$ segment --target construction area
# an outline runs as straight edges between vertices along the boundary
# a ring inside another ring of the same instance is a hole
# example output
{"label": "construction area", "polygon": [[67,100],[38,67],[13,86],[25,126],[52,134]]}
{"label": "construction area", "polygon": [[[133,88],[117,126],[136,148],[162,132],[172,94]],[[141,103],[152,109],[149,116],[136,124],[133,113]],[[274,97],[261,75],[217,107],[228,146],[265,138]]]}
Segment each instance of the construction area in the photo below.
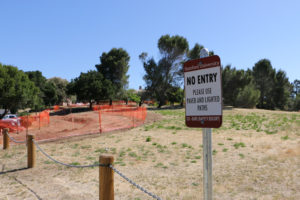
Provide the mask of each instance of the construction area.
{"label": "construction area", "polygon": [[[53,110],[46,110],[39,113],[35,113],[20,117],[14,121],[0,121],[0,129],[9,128],[10,135],[14,137],[17,140],[24,140],[29,133],[35,135],[38,141],[50,141],[75,136],[93,134],[97,134],[136,127],[144,123],[147,113],[146,107],[138,107],[134,105],[122,105],[97,105],[93,106],[93,111],[90,111],[88,107],[83,105],[79,106],[74,105],[67,107],[63,107],[55,106]],[[1,138],[0,143],[3,143]]]}

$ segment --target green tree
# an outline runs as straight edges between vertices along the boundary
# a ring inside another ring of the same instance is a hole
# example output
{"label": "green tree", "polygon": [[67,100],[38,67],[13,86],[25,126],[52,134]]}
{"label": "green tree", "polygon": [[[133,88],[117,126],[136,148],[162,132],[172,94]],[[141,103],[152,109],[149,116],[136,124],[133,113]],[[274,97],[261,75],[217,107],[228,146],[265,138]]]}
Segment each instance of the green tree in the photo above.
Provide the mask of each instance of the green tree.
{"label": "green tree", "polygon": [[44,101],[44,102],[46,106],[51,106],[56,105],[60,103],[59,100],[57,92],[57,89],[54,83],[52,82],[47,81],[45,84],[45,85],[43,89],[44,99],[43,97]]}
{"label": "green tree", "polygon": [[139,103],[141,101],[141,97],[138,95],[137,91],[133,90],[135,89],[130,89],[128,90],[127,91],[127,97],[129,101],[133,101],[137,103]]}
{"label": "green tree", "polygon": [[92,109],[92,105],[93,101],[105,100],[111,98],[111,95],[113,91],[113,87],[111,81],[104,78],[102,74],[99,72],[92,70],[85,73],[81,73],[79,77],[76,78],[70,82],[67,87],[68,89],[68,94],[75,94],[77,95],[77,99],[78,101],[89,102],[90,104],[90,109]]}
{"label": "green tree", "polygon": [[144,77],[143,77],[146,83],[146,89],[148,94],[151,94],[151,97],[154,97],[159,103],[158,107],[160,108],[168,99],[168,94],[173,86],[178,86],[182,80],[182,72],[181,74],[182,63],[188,51],[188,44],[187,40],[183,37],[176,35],[177,36],[164,35],[159,39],[158,44],[159,51],[161,55],[161,59],[157,62],[152,58],[147,58],[147,53],[143,53],[139,56],[144,66],[146,73]]}
{"label": "green tree", "polygon": [[34,82],[35,86],[39,88],[40,92],[39,91],[39,96],[42,100],[40,104],[44,106],[40,106],[39,110],[45,106],[50,106],[55,105],[61,103],[61,90],[59,87],[61,86],[58,84],[56,84],[56,79],[50,81],[45,78],[40,71],[27,71],[29,72],[25,72],[30,80],[33,82]]}
{"label": "green tree", "polygon": [[170,103],[174,105],[175,102],[177,102],[181,104],[182,106],[183,102],[182,103],[184,96],[184,90],[179,87],[172,87],[171,89],[170,87],[170,91],[169,89],[167,94],[168,96],[168,101],[170,101]]}
{"label": "green tree", "polygon": [[65,79],[63,79],[59,77],[54,77],[49,79],[48,78],[48,82],[52,83],[55,86],[57,95],[57,101],[58,103],[63,102],[67,100],[67,86],[69,82]]}
{"label": "green tree", "polygon": [[292,83],[293,89],[293,93],[296,97],[298,93],[299,95],[300,93],[300,80],[297,79],[293,81],[295,82]]}
{"label": "green tree", "polygon": [[45,93],[46,86],[47,80],[42,74],[42,72],[38,71],[27,71],[25,73],[32,82],[34,82],[35,86],[39,88],[39,92],[38,94],[40,103],[37,105],[36,106],[35,110],[39,110],[43,109],[45,105],[45,100],[46,102],[53,96],[46,96]]}
{"label": "green tree", "polygon": [[253,108],[258,104],[260,95],[260,92],[256,89],[254,84],[250,83],[240,90],[236,98],[235,105],[235,106],[239,107],[248,108]]}
{"label": "green tree", "polygon": [[[191,50],[190,49],[187,55],[188,60],[191,60],[200,58],[200,53],[201,49],[202,49],[205,47],[199,44],[197,42]],[[209,54],[209,56],[213,56],[214,55],[214,51],[210,51]]]}
{"label": "green tree", "polygon": [[16,112],[18,109],[28,107],[34,107],[38,104],[40,100],[38,96],[39,90],[34,84],[34,83],[29,80],[27,75],[23,71],[19,70],[15,67],[8,65],[2,65],[0,62],[0,107],[4,109],[4,114],[0,115],[0,119],[2,119],[9,109],[12,112]]}
{"label": "green tree", "polygon": [[275,102],[273,96],[273,89],[275,85],[275,78],[276,72],[273,68],[270,61],[267,59],[262,59],[257,62],[254,66],[252,70],[253,70],[253,75],[256,87],[260,92],[260,99],[258,104],[258,108],[273,109],[275,108]]}
{"label": "green tree", "polygon": [[[240,106],[244,107],[244,106],[240,101],[238,102],[238,96],[241,91],[243,91],[243,94],[239,96],[240,99],[244,97],[244,95],[249,94],[249,92],[256,94],[258,92],[252,91],[251,92],[252,87],[245,88],[245,87],[253,82],[253,78],[250,70],[245,71],[243,70],[237,70],[236,68],[232,68],[230,67],[232,66],[228,65],[222,70],[222,81],[223,93],[224,103],[225,105]],[[246,106],[249,103],[245,103]]]}
{"label": "green tree", "polygon": [[295,99],[294,108],[294,110],[299,111],[300,111],[300,94],[298,93]]}
{"label": "green tree", "polygon": [[129,63],[130,57],[126,51],[124,49],[120,48],[113,48],[107,53],[103,52],[100,58],[100,64],[96,65],[97,70],[102,74],[103,74],[104,78],[108,80],[113,84],[114,90],[114,95],[115,97],[120,99],[124,98],[125,93],[128,86],[128,81],[129,75],[127,75],[127,74],[129,67]]}
{"label": "green tree", "polygon": [[285,72],[281,70],[277,71],[279,72],[276,72],[274,84],[273,93],[272,91],[275,104],[275,107],[281,109],[281,110],[286,109],[287,109],[287,106],[288,100],[292,93],[292,86],[289,82]]}

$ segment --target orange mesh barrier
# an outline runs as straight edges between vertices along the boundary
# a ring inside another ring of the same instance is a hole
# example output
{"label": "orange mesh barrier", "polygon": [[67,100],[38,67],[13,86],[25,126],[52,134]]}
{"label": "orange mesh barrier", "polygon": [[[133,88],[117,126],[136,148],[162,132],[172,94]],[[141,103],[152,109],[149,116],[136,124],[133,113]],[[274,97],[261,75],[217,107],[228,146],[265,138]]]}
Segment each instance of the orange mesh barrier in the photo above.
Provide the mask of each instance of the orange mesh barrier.
{"label": "orange mesh barrier", "polygon": [[41,127],[48,126],[50,122],[49,112],[50,111],[46,110],[39,113],[27,115],[28,116],[23,116],[16,118],[11,119],[13,120],[0,120],[0,129],[8,128],[9,130],[9,132],[17,132],[17,133],[30,129],[40,129]]}
{"label": "orange mesh barrier", "polygon": [[[147,111],[145,107],[137,107],[130,105],[97,105],[93,107],[93,111],[98,111],[99,119],[100,132],[114,130],[122,128],[127,128],[136,127],[144,123],[145,119],[146,119]],[[122,121],[126,123],[119,122],[115,122],[114,126],[104,126],[101,120],[103,118],[109,119],[113,117],[111,116],[119,116],[120,120],[124,120]]]}
{"label": "orange mesh barrier", "polygon": [[[75,136],[91,134],[99,134],[99,133],[130,128],[142,125],[146,119],[147,111],[145,107],[138,107],[131,105],[114,104],[112,105],[95,105],[92,112],[87,108],[68,108],[65,113],[62,106],[58,111],[52,111],[47,110],[40,113],[33,114],[26,116],[19,117],[19,126],[9,123],[0,121],[0,128],[10,128],[11,133],[20,133],[11,135],[18,141],[24,141],[26,138],[26,134],[33,134],[36,136],[36,140],[55,140]],[[51,111],[51,116],[48,116]],[[49,123],[51,117],[51,124]],[[0,143],[2,143],[1,138]]]}
{"label": "orange mesh barrier", "polygon": [[54,105],[53,108],[54,111],[58,111],[60,108],[60,106],[58,105]]}

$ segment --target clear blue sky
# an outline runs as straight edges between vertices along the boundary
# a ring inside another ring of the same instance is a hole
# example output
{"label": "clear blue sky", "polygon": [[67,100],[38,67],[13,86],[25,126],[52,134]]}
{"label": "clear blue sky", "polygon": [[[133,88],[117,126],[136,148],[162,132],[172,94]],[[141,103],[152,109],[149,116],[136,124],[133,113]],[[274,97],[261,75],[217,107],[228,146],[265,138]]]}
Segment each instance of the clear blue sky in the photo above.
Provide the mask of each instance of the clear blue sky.
{"label": "clear blue sky", "polygon": [[100,62],[99,57],[103,52],[107,52],[112,48],[123,48],[130,54],[129,87],[137,89],[139,85],[145,86],[142,78],[144,74],[143,66],[138,57],[141,52],[146,52],[155,58],[159,57],[157,42],[160,37],[165,34],[185,36],[192,48],[196,42],[215,52],[221,59],[223,65],[229,64],[239,69],[251,68],[260,59],[265,58],[270,59],[274,68],[284,70],[291,81],[300,77],[300,0],[277,1],[271,0],[256,0],[242,1],[234,0],[218,1],[188,0],[184,1],[174,0],[113,0],[107,1],[93,0],[53,0],[49,1],[31,0],[2,0],[0,4],[0,63],[13,65],[24,71],[40,70],[48,78],[56,76],[70,80],[91,69],[95,70],[95,65]]}

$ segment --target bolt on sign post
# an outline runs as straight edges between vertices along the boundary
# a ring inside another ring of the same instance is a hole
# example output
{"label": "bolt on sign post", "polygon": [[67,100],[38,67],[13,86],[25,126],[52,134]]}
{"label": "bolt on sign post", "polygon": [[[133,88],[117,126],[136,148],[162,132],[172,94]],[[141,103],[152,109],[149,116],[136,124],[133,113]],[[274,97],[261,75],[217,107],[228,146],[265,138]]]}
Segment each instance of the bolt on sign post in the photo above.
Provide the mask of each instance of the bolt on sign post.
{"label": "bolt on sign post", "polygon": [[219,56],[208,56],[208,52],[206,49],[202,49],[200,53],[201,57],[200,59],[191,60],[184,63],[184,73],[185,95],[186,106],[185,115],[185,122],[188,127],[203,128],[203,182],[204,200],[212,200],[212,132],[211,128],[219,128],[222,123],[222,97],[221,74],[221,62]]}

